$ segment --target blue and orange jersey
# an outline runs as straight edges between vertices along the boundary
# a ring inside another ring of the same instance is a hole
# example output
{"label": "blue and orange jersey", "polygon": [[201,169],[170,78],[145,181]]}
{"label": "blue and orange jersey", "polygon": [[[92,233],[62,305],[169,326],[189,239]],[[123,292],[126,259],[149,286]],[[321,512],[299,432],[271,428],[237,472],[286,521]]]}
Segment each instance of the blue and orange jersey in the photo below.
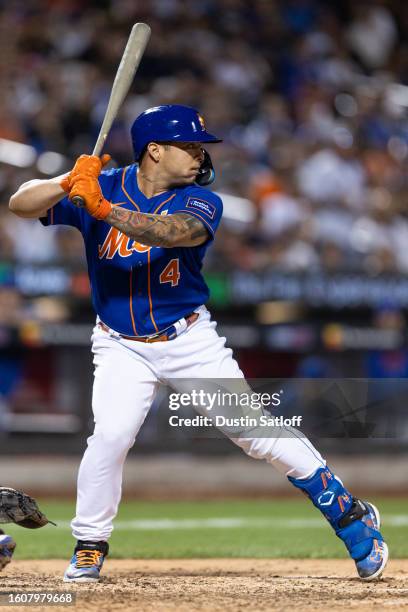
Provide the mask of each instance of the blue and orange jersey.
{"label": "blue and orange jersey", "polygon": [[84,209],[76,208],[66,197],[52,207],[41,221],[45,225],[69,225],[78,228],[84,239],[94,309],[104,323],[119,333],[135,336],[150,335],[164,329],[208,300],[209,291],[201,273],[202,264],[205,253],[214,236],[222,215],[222,201],[217,195],[204,188],[193,185],[176,188],[148,199],[139,189],[137,183],[137,164],[125,168],[113,169],[101,173],[99,180],[104,197],[115,205],[129,210],[164,215],[179,213],[188,213],[200,219],[208,231],[208,240],[201,246],[167,248],[146,246],[131,239],[109,224],[92,218]]}

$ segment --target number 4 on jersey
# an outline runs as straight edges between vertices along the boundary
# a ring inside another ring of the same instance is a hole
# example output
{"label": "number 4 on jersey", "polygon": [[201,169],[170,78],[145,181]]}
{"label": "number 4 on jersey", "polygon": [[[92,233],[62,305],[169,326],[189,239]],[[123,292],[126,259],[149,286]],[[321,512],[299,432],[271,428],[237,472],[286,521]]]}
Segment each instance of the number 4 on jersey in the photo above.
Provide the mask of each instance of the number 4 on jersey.
{"label": "number 4 on jersey", "polygon": [[178,285],[180,277],[179,266],[179,258],[175,259],[172,259],[166,266],[160,275],[159,279],[161,284],[167,283],[171,283],[171,286],[174,287]]}

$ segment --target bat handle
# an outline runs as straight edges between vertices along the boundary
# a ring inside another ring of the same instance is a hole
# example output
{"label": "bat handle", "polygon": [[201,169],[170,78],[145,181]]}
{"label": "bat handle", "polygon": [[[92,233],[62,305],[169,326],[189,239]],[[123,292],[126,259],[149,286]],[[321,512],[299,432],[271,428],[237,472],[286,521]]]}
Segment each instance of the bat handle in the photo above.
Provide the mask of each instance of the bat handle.
{"label": "bat handle", "polygon": [[76,207],[80,208],[85,207],[85,203],[84,199],[80,196],[74,196],[71,201]]}

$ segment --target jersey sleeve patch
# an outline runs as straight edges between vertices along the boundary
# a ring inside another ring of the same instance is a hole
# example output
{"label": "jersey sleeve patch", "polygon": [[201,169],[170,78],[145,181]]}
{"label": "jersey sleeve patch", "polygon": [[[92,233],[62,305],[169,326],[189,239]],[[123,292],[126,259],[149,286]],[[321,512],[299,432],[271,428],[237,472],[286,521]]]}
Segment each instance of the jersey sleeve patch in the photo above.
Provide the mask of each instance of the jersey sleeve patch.
{"label": "jersey sleeve patch", "polygon": [[214,219],[216,213],[216,209],[215,205],[203,199],[192,196],[190,196],[187,201],[186,206],[187,209],[193,209],[199,211],[210,219]]}

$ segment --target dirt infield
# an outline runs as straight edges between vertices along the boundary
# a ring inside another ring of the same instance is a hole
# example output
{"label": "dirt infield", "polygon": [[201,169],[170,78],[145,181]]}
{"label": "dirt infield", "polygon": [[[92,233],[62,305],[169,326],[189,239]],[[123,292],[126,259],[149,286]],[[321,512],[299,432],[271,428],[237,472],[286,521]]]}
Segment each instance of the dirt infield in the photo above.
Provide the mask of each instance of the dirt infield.
{"label": "dirt infield", "polygon": [[[203,559],[177,560],[110,560],[106,562],[103,581],[97,584],[87,584],[67,585],[60,581],[66,563],[60,560],[40,561],[15,561],[0,576],[0,591],[19,591],[27,593],[33,591],[68,591],[77,593],[76,609],[86,611],[137,610],[142,612],[169,611],[253,611],[306,609],[311,610],[335,610],[346,609],[381,610],[391,608],[408,611],[408,560],[394,560],[390,562],[384,578],[380,582],[364,583],[355,577],[352,562],[348,560],[236,559]],[[68,610],[74,608],[66,606],[35,606],[34,610]],[[8,609],[27,611],[29,607],[14,606]]]}

